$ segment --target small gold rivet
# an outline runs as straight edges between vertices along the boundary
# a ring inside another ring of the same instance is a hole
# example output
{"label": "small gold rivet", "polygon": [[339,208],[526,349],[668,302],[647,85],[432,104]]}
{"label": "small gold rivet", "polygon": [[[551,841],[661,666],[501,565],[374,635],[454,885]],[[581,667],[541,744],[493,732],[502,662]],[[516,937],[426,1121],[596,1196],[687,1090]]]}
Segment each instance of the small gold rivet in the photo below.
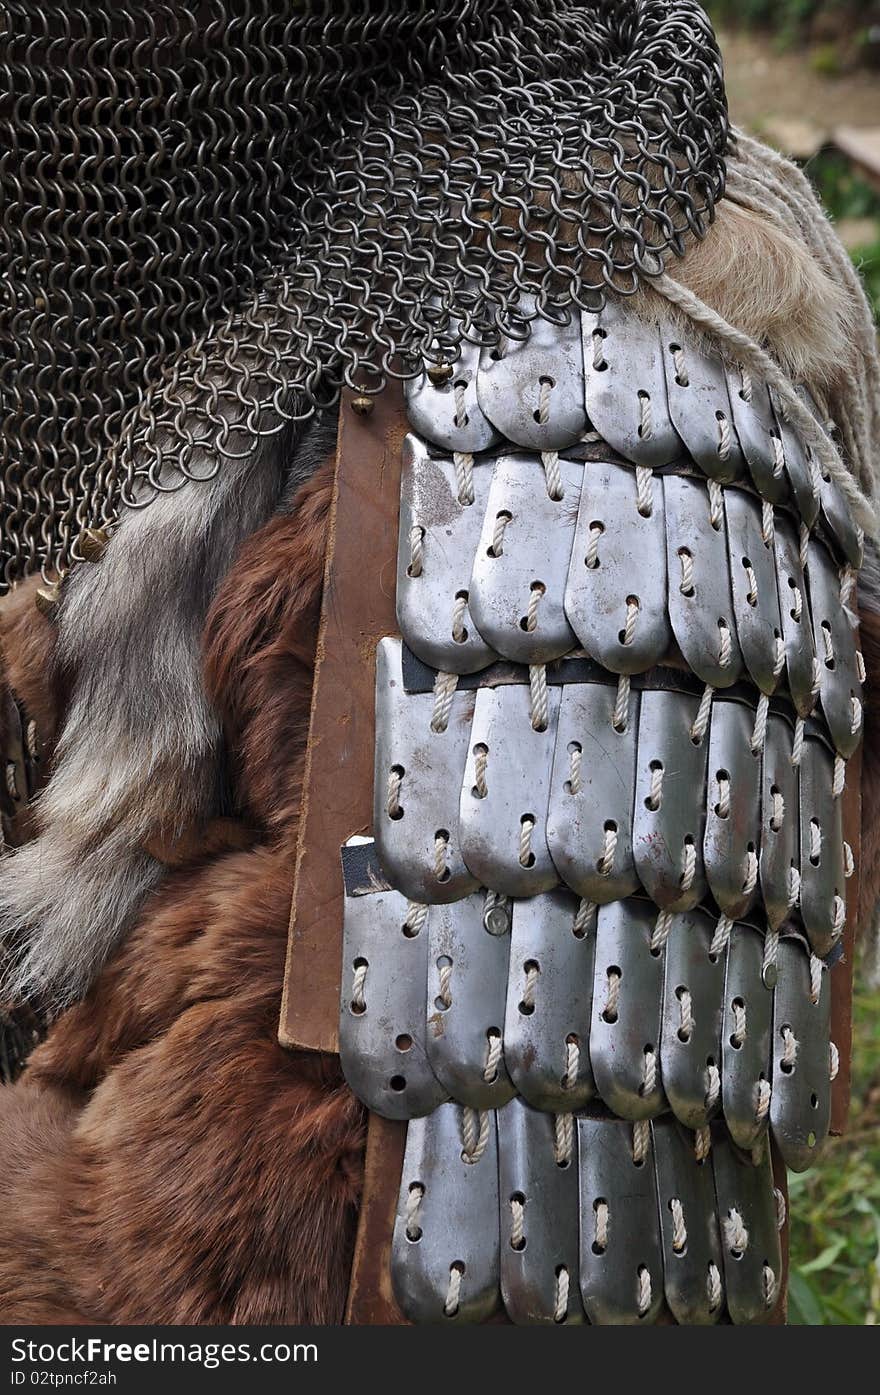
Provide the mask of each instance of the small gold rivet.
{"label": "small gold rivet", "polygon": [[365,417],[372,413],[374,406],[374,402],[373,398],[362,395],[352,399],[351,405],[353,410],[357,415]]}
{"label": "small gold rivet", "polygon": [[438,364],[430,364],[427,369],[427,374],[431,382],[436,386],[442,386],[450,380],[453,374],[453,366],[447,363],[440,363]]}
{"label": "small gold rivet", "polygon": [[35,605],[39,612],[48,618],[53,618],[60,599],[60,585],[56,581],[39,586],[35,594]]}
{"label": "small gold rivet", "polygon": [[105,528],[87,528],[80,533],[78,540],[78,549],[84,561],[91,562],[98,562],[102,557],[109,541],[109,536]]}

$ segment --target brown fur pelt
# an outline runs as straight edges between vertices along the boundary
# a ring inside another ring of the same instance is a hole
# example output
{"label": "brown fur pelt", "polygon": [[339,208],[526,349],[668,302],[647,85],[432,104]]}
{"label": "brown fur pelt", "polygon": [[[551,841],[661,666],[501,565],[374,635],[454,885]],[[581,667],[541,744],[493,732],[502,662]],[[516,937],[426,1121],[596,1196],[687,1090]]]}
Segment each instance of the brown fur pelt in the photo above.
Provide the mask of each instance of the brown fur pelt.
{"label": "brown fur pelt", "polygon": [[61,1017],[15,1086],[0,1092],[0,1319],[12,1322],[325,1323],[341,1319],[361,1180],[364,1117],[332,1060],[283,1052],[276,1037],[291,889],[291,872],[330,484],[326,467],[303,489],[298,507],[264,526],[242,550],[213,607],[206,634],[205,670],[241,778],[238,792],[260,842],[245,851],[217,851],[172,874],[148,905],[140,925],[100,977],[89,997]]}

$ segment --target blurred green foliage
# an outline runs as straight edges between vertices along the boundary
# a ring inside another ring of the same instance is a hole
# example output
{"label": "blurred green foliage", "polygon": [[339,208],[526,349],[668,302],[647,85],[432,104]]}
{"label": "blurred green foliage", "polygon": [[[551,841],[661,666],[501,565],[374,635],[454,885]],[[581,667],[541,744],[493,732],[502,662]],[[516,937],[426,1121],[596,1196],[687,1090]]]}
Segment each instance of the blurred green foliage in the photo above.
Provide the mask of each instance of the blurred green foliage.
{"label": "blurred green foliage", "polygon": [[880,194],[855,172],[849,160],[838,151],[825,149],[808,163],[807,172],[835,222],[845,219],[874,220],[874,235],[864,244],[851,249],[851,255],[860,272],[880,325]]}
{"label": "blurred green foliage", "polygon": [[791,1255],[789,1323],[795,1325],[875,1325],[880,1323],[880,1031],[880,993],[856,993],[854,1010],[853,1096],[848,1136],[829,1141],[822,1162],[805,1174],[790,1175]]}
{"label": "blurred green foliage", "polygon": [[[781,47],[821,35],[867,40],[869,27],[878,21],[878,0],[704,0],[705,7],[715,21],[735,26],[758,27],[772,31]],[[817,62],[829,64],[827,71],[836,73],[838,56],[834,45],[826,44]]]}

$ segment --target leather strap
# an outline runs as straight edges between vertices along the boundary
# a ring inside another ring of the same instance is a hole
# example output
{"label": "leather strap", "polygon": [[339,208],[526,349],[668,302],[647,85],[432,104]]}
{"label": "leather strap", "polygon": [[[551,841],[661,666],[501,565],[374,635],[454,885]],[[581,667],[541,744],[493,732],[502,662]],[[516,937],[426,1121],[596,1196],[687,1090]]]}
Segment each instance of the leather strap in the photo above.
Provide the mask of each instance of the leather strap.
{"label": "leather strap", "polygon": [[395,603],[397,538],[402,444],[407,427],[399,384],[375,398],[368,416],[355,413],[348,392],[341,402],[335,485],[331,511],[294,884],[279,1038],[285,1048],[337,1053],[343,917],[343,889],[339,848],[352,835],[371,831],[374,744],[375,654],[378,639],[397,632]]}

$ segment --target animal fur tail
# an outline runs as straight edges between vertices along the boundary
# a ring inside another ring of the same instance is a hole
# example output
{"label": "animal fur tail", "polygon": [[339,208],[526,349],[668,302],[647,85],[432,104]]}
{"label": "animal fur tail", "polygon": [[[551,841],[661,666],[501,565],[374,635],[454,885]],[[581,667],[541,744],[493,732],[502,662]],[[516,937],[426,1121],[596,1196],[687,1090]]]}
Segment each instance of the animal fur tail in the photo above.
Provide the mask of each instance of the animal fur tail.
{"label": "animal fur tail", "polygon": [[164,866],[145,849],[154,839],[171,840],[221,811],[221,735],[218,721],[204,694],[201,673],[202,632],[210,602],[238,547],[276,510],[293,478],[304,479],[315,465],[316,451],[304,441],[294,455],[294,443],[282,433],[248,461],[227,460],[214,479],[160,495],[147,508],[125,511],[100,563],[76,567],[67,581],[60,613],[57,658],[71,695],[52,776],[38,803],[38,837],[0,861],[0,941],[3,963],[2,994],[8,1000],[37,999],[52,1013],[82,996],[113,949],[133,926],[146,896],[162,878]]}

